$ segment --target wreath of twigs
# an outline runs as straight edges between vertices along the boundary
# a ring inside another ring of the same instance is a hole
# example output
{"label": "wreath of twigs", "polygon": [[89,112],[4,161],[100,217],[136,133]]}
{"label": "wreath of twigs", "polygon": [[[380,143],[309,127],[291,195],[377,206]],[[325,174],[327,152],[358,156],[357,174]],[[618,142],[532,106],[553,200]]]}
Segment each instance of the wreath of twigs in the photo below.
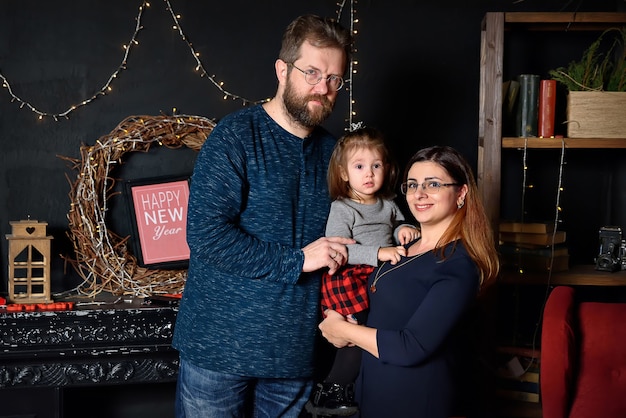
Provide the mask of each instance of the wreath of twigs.
{"label": "wreath of twigs", "polygon": [[76,258],[64,257],[67,262],[71,263],[84,281],[75,289],[79,293],[92,297],[103,291],[118,295],[129,295],[145,297],[155,294],[181,293],[187,276],[187,269],[170,270],[152,269],[139,266],[136,258],[128,249],[128,237],[122,237],[108,230],[105,221],[109,200],[115,193],[110,193],[116,181],[111,175],[112,171],[122,163],[122,158],[126,153],[139,151],[147,152],[154,143],[174,149],[185,146],[198,152],[215,125],[214,121],[199,116],[179,115],[175,116],[131,116],[122,121],[111,133],[100,138],[92,146],[82,145],[80,149],[81,159],[60,157],[70,163],[71,168],[80,172],[74,183],[68,178],[71,188],[69,195],[71,204],[68,215],[69,225],[68,236],[73,244]]}

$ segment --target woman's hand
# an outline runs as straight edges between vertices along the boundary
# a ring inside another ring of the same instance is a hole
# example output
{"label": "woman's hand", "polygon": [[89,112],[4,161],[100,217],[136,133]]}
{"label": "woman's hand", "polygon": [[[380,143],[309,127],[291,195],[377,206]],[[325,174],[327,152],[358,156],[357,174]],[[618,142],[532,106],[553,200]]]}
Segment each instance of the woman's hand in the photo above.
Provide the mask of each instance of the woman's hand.
{"label": "woman's hand", "polygon": [[342,330],[345,330],[346,325],[354,325],[348,323],[346,318],[344,316],[333,310],[326,310],[324,313],[326,318],[318,325],[323,337],[336,347],[340,348],[348,346],[354,346],[343,335]]}
{"label": "woman's hand", "polygon": [[319,328],[326,339],[337,348],[357,346],[373,355],[377,359],[379,356],[377,342],[377,330],[363,325],[356,324],[351,320],[347,320],[344,316],[333,310],[325,310],[325,319],[319,324]]}

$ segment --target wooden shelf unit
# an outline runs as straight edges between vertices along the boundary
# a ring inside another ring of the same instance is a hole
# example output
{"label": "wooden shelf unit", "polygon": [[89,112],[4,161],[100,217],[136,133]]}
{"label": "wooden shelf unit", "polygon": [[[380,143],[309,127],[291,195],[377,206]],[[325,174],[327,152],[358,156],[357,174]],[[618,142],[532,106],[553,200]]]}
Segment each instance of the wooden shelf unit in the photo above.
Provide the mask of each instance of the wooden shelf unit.
{"label": "wooden shelf unit", "polygon": [[[485,14],[481,29],[478,156],[477,177],[479,191],[496,237],[499,235],[502,177],[502,150],[531,149],[538,153],[542,150],[575,149],[606,149],[626,149],[626,138],[609,139],[599,138],[529,138],[503,137],[503,90],[505,55],[505,37],[513,34],[523,36],[527,32],[532,39],[534,35],[529,32],[542,31],[547,36],[556,31],[602,31],[607,28],[626,24],[626,13],[566,13],[491,12]],[[521,272],[504,269],[498,283],[503,286],[504,293],[510,291],[528,294],[521,290],[536,291],[531,287],[564,285],[581,286],[626,286],[626,271],[612,272],[596,271],[594,265],[571,266],[568,271],[552,273],[544,272]],[[516,402],[508,400],[496,399],[498,403],[496,407],[499,417],[542,417],[541,403]],[[537,313],[532,302],[513,299],[515,306],[510,313],[515,316],[504,320],[513,328],[518,327],[521,317],[537,318]],[[508,314],[499,311],[495,316],[501,319]]]}
{"label": "wooden shelf unit", "polygon": [[[479,126],[477,179],[479,190],[488,216],[497,238],[499,230],[502,178],[502,149],[561,149],[562,147],[572,149],[626,149],[626,138],[530,138],[502,137],[503,121],[502,115],[503,99],[502,95],[504,54],[504,42],[506,34],[512,31],[601,31],[609,27],[626,25],[626,12],[585,12],[577,13],[545,12],[490,12],[485,14],[481,29],[480,83],[479,100]],[[553,274],[549,284],[626,286],[625,272],[611,273],[597,272],[590,266]],[[501,282],[518,284],[529,283],[548,283],[548,273],[527,274],[522,277],[515,273],[504,272]]]}

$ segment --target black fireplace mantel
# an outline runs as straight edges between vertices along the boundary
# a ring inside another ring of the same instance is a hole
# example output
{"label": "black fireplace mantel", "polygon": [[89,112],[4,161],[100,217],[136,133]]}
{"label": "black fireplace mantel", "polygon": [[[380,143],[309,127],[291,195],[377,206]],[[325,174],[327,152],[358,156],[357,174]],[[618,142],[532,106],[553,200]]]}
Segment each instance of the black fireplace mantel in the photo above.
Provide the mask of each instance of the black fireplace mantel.
{"label": "black fireplace mantel", "polygon": [[178,369],[178,354],[170,345],[178,306],[160,306],[148,305],[143,299],[101,304],[77,303],[77,309],[62,311],[8,312],[4,309],[0,311],[0,388],[39,387],[70,387],[91,385],[160,382],[172,382],[176,380]]}

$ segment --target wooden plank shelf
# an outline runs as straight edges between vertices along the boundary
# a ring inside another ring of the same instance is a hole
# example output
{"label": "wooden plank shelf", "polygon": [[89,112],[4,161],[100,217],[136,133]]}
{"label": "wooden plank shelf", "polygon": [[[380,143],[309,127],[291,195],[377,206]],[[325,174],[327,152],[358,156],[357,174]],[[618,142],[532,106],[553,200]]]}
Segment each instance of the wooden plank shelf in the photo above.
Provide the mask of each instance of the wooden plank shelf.
{"label": "wooden plank shelf", "polygon": [[567,271],[554,273],[550,276],[548,272],[528,272],[520,273],[516,271],[508,270],[504,270],[500,279],[500,283],[511,284],[536,285],[541,285],[604,286],[626,286],[626,271],[623,270],[614,272],[596,271],[594,265],[580,265],[573,266]]}
{"label": "wooden plank shelf", "polygon": [[505,29],[514,26],[517,30],[521,29],[545,31],[562,31],[566,30],[577,31],[596,31],[605,29],[609,24],[620,25],[626,21],[626,13],[622,12],[505,12],[504,17]]}
{"label": "wooden plank shelf", "polygon": [[626,148],[626,138],[538,138],[534,137],[530,138],[516,137],[502,137],[502,148],[517,149],[531,148],[532,149],[561,149],[562,147],[574,149],[607,149]]}

